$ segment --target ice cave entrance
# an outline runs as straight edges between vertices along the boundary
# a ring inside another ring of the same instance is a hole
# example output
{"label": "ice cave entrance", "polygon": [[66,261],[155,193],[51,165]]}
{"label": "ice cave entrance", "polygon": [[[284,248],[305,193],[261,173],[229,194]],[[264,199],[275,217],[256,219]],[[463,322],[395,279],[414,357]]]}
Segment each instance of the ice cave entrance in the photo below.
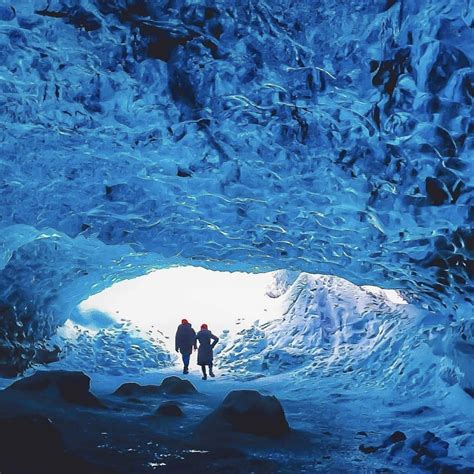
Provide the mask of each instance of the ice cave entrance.
{"label": "ice cave entrance", "polygon": [[[223,272],[188,266],[156,270],[146,275],[117,283],[105,290],[88,298],[79,305],[77,310],[60,330],[55,338],[63,353],[59,364],[66,368],[105,373],[112,375],[140,373],[144,370],[162,368],[173,365],[178,359],[174,349],[174,337],[177,326],[182,318],[187,318],[197,330],[202,323],[207,323],[212,331],[222,339],[221,349],[231,353],[241,331],[273,324],[285,316],[291,296],[291,289],[305,274],[283,271],[261,273]],[[405,303],[395,290],[385,290],[375,287],[358,287],[337,277],[307,275],[313,283],[319,278],[325,279],[324,287],[329,289],[329,299],[345,298],[346,312],[351,312],[352,304],[365,295],[372,294],[397,304]],[[291,311],[305,313],[303,308],[295,307]],[[313,342],[301,340],[303,346]],[[312,291],[306,282],[306,290]],[[242,357],[236,351],[235,358]]]}
{"label": "ice cave entrance", "polygon": [[174,348],[173,339],[177,326],[183,317],[188,319],[196,329],[204,322],[219,336],[223,331],[234,329],[246,321],[271,319],[277,315],[277,299],[269,297],[268,290],[272,284],[274,272],[255,274],[236,272],[225,272],[213,271],[198,267],[186,266],[157,270],[143,276],[117,283],[98,294],[92,296],[78,306],[80,323],[95,325],[94,315],[105,315],[113,321],[129,322],[144,331],[155,328],[162,332],[170,350]]}

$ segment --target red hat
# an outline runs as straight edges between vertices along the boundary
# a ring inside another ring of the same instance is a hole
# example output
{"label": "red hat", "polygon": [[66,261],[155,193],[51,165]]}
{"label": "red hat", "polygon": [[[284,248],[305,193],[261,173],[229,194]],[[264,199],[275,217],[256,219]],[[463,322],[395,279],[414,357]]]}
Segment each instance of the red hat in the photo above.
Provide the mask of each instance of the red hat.
{"label": "red hat", "polygon": [[181,323],[184,324],[188,324],[188,320],[186,319],[182,319]]}
{"label": "red hat", "polygon": [[206,330],[208,329],[208,325],[206,324],[202,324],[201,326],[201,330]]}

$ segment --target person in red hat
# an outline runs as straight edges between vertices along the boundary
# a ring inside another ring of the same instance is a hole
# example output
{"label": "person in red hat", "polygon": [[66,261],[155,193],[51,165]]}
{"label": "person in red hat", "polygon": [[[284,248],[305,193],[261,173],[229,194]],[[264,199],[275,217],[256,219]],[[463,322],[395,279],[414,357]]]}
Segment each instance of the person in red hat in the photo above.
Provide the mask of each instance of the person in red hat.
{"label": "person in red hat", "polygon": [[[207,324],[202,324],[201,329],[196,336],[196,340],[199,341],[198,356],[198,365],[200,365],[203,373],[202,379],[207,380],[206,366],[210,367],[209,368],[209,374],[211,377],[215,377],[213,370],[213,350],[219,340],[218,336],[213,335],[211,331],[208,328]],[[211,340],[213,341],[211,344]]]}
{"label": "person in red hat", "polygon": [[187,319],[184,318],[179,326],[178,326],[175,339],[175,348],[178,353],[181,353],[184,367],[183,370],[183,374],[189,374],[189,366],[190,358],[192,351],[197,349],[196,338],[196,333]]}

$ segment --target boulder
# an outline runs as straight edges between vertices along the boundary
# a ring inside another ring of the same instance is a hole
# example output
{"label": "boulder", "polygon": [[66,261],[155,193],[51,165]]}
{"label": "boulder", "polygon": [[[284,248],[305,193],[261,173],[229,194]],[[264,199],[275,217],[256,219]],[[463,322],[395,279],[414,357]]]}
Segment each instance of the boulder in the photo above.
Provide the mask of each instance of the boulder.
{"label": "boulder", "polygon": [[400,431],[394,431],[391,435],[384,439],[382,443],[377,445],[369,445],[361,444],[358,449],[365,454],[371,454],[376,452],[380,449],[388,448],[390,446],[394,445],[398,445],[394,451],[401,449],[405,440],[407,439],[406,435]]}
{"label": "boulder", "polygon": [[179,417],[183,416],[183,412],[182,410],[176,403],[172,402],[166,402],[162,404],[161,404],[154,414],[156,414],[160,416],[173,417]]}
{"label": "boulder", "polygon": [[148,396],[161,394],[162,392],[159,386],[155,385],[141,385],[137,383],[124,383],[113,393],[116,395],[130,397]]}
{"label": "boulder", "polygon": [[391,434],[388,438],[385,439],[382,445],[384,447],[390,446],[390,445],[405,441],[407,438],[405,434],[403,432],[399,431],[395,431],[395,432]]}
{"label": "boulder", "polygon": [[81,474],[85,473],[92,474],[111,474],[111,470],[102,466],[93,464],[66,451],[60,432],[52,421],[46,417],[34,414],[5,417],[0,417],[0,473],[56,473]]}
{"label": "boulder", "polygon": [[26,415],[4,418],[0,418],[0,466],[0,472],[38,472],[38,466],[51,466],[51,460],[57,460],[63,456],[64,450],[62,439],[60,433],[49,419],[38,415]]}
{"label": "boulder", "polygon": [[237,390],[229,393],[219,408],[205,418],[199,427],[199,432],[204,433],[227,431],[232,431],[268,437],[280,437],[289,433],[290,429],[283,409],[277,398],[273,396],[265,396],[257,391],[249,390]]}
{"label": "boulder", "polygon": [[9,390],[17,390],[33,392],[50,390],[59,395],[64,401],[75,404],[90,407],[103,407],[102,403],[90,392],[90,378],[82,372],[78,371],[37,371],[34,375],[19,380],[6,389]]}
{"label": "boulder", "polygon": [[193,394],[198,393],[196,389],[192,383],[187,380],[180,379],[180,378],[175,376],[171,376],[164,379],[160,386],[162,392],[168,395],[180,395]]}
{"label": "boulder", "polygon": [[377,452],[380,447],[361,444],[360,446],[359,444],[359,450],[365,454],[371,454]]}
{"label": "boulder", "polygon": [[133,397],[161,395],[189,395],[198,393],[196,389],[191,382],[179,378],[175,376],[165,378],[159,386],[155,385],[142,385],[135,383],[126,383],[121,385],[114,393],[114,395]]}
{"label": "boulder", "polygon": [[444,457],[448,455],[449,443],[436,436],[433,432],[428,431],[423,434],[418,436],[411,440],[409,446],[416,454],[414,461],[417,462],[417,460],[423,456],[427,456],[427,457],[432,459]]}

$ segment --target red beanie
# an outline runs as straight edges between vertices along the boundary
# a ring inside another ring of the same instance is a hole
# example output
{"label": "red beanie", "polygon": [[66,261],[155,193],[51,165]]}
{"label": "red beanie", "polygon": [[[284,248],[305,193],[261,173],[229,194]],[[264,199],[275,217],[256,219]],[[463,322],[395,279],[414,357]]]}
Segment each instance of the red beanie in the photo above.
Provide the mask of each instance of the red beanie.
{"label": "red beanie", "polygon": [[206,324],[202,324],[201,326],[201,330],[206,330],[208,329],[208,325]]}
{"label": "red beanie", "polygon": [[184,324],[188,324],[188,320],[186,319],[182,319],[181,323]]}

